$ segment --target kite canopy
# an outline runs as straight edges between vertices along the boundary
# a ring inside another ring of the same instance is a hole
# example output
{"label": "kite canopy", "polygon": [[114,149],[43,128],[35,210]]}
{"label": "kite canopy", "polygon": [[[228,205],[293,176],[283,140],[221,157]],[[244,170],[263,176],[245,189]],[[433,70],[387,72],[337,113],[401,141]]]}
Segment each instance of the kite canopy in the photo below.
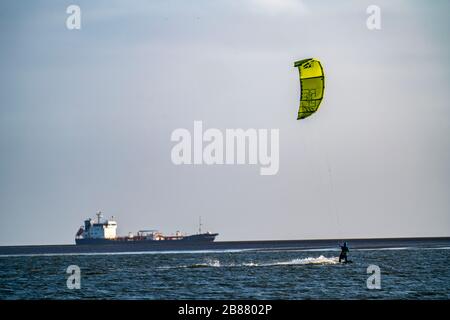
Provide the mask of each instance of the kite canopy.
{"label": "kite canopy", "polygon": [[324,90],[324,75],[322,66],[319,60],[312,58],[310,58],[294,62],[294,67],[298,67],[300,78],[301,95],[300,100],[300,104],[297,121],[308,117],[317,111],[323,98]]}

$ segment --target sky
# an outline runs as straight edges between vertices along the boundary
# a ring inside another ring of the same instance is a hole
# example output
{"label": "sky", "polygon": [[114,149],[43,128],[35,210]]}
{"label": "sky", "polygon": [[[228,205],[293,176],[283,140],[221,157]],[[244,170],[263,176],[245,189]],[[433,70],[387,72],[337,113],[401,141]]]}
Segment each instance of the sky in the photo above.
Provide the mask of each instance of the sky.
{"label": "sky", "polygon": [[[219,232],[218,240],[294,239],[450,236],[450,55],[448,1],[295,1],[258,0],[130,1],[21,1],[1,0],[0,9],[0,245],[43,244],[70,244],[83,220],[101,210],[107,218],[114,215],[121,235],[144,229],[159,229],[165,233],[197,231],[198,218],[202,217],[204,231]],[[231,129],[238,128],[279,129],[279,170],[276,175],[261,176],[256,165],[174,165],[171,160],[171,133],[178,128],[193,130],[194,121],[203,121],[204,128]],[[314,56],[322,61],[326,79],[325,97],[318,112],[306,120],[296,121],[300,92],[298,74],[292,62]],[[81,30],[66,29],[67,8],[71,3],[81,7]],[[381,30],[369,30],[366,25],[368,6],[373,4],[381,8]]]}

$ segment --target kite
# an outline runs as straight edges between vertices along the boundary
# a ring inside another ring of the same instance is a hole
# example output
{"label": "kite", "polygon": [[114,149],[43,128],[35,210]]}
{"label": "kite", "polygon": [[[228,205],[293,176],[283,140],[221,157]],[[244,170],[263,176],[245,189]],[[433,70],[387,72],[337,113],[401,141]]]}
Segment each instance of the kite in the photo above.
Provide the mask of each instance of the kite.
{"label": "kite", "polygon": [[325,85],[323,68],[319,60],[312,58],[310,58],[294,62],[294,67],[297,67],[299,71],[301,92],[300,103],[297,120],[305,119],[317,111],[323,98]]}

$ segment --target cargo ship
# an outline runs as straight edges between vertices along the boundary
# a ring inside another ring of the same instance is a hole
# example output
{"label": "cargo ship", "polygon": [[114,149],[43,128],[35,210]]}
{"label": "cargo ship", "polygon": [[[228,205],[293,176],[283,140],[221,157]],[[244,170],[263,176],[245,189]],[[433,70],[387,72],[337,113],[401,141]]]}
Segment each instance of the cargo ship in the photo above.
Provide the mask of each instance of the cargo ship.
{"label": "cargo ship", "polygon": [[84,225],[80,227],[75,236],[75,241],[76,245],[86,245],[133,244],[149,244],[156,245],[160,244],[193,243],[212,243],[218,235],[218,233],[209,233],[211,232],[202,233],[201,228],[201,219],[199,222],[199,231],[197,234],[189,235],[185,235],[178,231],[173,235],[164,235],[157,230],[141,230],[136,233],[130,233],[126,236],[116,236],[117,224],[113,217],[110,219],[102,219],[102,213],[97,211],[97,221],[93,220],[90,218],[84,221]]}

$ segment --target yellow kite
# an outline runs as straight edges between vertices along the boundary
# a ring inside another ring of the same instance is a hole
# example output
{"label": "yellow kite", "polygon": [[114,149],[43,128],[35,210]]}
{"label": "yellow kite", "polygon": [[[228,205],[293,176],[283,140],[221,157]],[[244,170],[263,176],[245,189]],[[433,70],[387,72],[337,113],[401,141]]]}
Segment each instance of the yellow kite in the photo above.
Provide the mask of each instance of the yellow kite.
{"label": "yellow kite", "polygon": [[325,85],[323,68],[319,60],[312,58],[310,58],[294,62],[294,67],[298,67],[300,78],[301,95],[300,102],[297,121],[308,117],[317,111],[323,98]]}

